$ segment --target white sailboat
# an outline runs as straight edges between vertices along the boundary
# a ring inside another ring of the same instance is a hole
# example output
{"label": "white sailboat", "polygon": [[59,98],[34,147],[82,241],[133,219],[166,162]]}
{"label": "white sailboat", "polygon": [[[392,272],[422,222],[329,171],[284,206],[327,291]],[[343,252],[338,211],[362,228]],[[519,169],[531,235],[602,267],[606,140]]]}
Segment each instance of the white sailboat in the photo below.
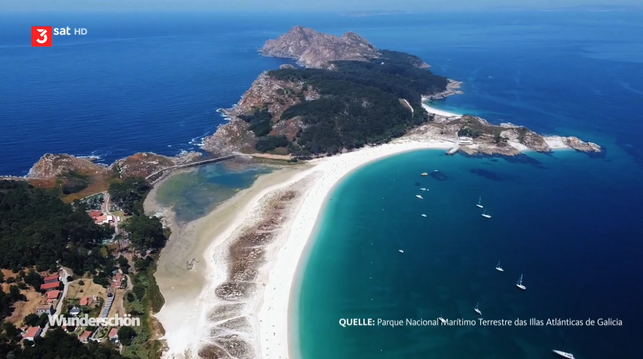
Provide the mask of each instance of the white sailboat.
{"label": "white sailboat", "polygon": [[425,214],[421,214],[421,216],[426,218],[428,216]]}
{"label": "white sailboat", "polygon": [[504,269],[500,267],[500,261],[499,261],[495,268],[497,271],[504,272]]}
{"label": "white sailboat", "polygon": [[566,332],[563,339],[563,343],[561,347],[561,350],[553,350],[554,353],[562,357],[570,359],[574,359],[574,355],[570,353],[562,351],[563,348],[564,350],[564,345],[566,337]]}
{"label": "white sailboat", "polygon": [[441,312],[440,317],[437,318],[439,321],[441,325],[445,325],[447,323],[446,319],[442,317],[442,309]]}
{"label": "white sailboat", "polygon": [[516,285],[519,289],[524,290],[526,290],[526,285],[525,287],[522,283],[523,279],[523,274],[521,274],[521,276],[519,280]]}
{"label": "white sailboat", "polygon": [[422,200],[424,198],[420,195],[416,195],[417,198]]}
{"label": "white sailboat", "polygon": [[479,197],[479,201],[478,204],[475,205],[480,208],[484,208],[482,204],[481,203],[481,197]]}
{"label": "white sailboat", "polygon": [[425,188],[420,188],[421,191],[427,191],[427,189]]}
{"label": "white sailboat", "polygon": [[477,303],[474,309],[474,310],[477,314],[482,315],[482,313],[479,308],[479,303]]}
{"label": "white sailboat", "polygon": [[491,218],[491,215],[486,214],[486,208],[482,215],[483,217],[487,218]]}

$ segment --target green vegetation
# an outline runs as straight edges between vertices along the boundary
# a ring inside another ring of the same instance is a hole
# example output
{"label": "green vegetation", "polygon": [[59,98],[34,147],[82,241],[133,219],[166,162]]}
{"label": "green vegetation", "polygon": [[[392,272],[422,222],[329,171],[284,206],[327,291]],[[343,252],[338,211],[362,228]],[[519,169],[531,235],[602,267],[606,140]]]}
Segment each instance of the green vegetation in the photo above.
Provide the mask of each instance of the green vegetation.
{"label": "green vegetation", "polygon": [[129,232],[128,238],[133,246],[138,250],[155,249],[160,249],[165,246],[166,238],[160,219],[156,217],[150,217],[143,215],[134,215],[123,224],[123,229]]}
{"label": "green vegetation", "polygon": [[56,328],[48,332],[46,337],[39,337],[35,339],[35,342],[25,341],[25,347],[21,348],[17,340],[18,329],[11,325],[4,324],[2,333],[0,336],[0,358],[15,359],[56,359],[60,358],[69,359],[88,359],[92,358],[103,359],[122,359],[113,346],[93,343],[83,344],[75,337],[67,334],[61,328]]}
{"label": "green vegetation", "polygon": [[34,188],[26,183],[13,181],[0,181],[0,268],[18,268],[18,269],[35,265],[39,268],[55,269],[58,261],[78,273],[90,272],[105,264],[105,258],[101,256],[98,249],[102,240],[113,236],[113,229],[108,226],[97,226],[86,213],[83,205],[74,206],[64,203],[58,198],[40,189]]}
{"label": "green vegetation", "polygon": [[483,133],[481,130],[476,130],[466,127],[468,128],[463,128],[458,131],[458,136],[464,136],[474,138],[480,137]]}
{"label": "green vegetation", "polygon": [[18,301],[23,301],[27,299],[20,291],[19,287],[15,285],[11,285],[9,288],[9,293],[6,293],[2,290],[0,290],[0,323],[2,323],[5,317],[10,316],[13,312],[13,304]]}
{"label": "green vegetation", "polygon": [[[156,270],[155,262],[157,258],[149,256],[144,259],[136,258],[134,263],[135,275],[130,275],[133,283],[133,290],[127,293],[125,297],[124,304],[127,311],[130,314],[141,317],[142,326],[133,329],[134,333],[128,331],[127,336],[133,338],[129,344],[121,339],[121,341],[125,346],[123,350],[123,354],[128,357],[152,358],[158,357],[161,347],[161,342],[154,340],[149,340],[155,330],[156,322],[150,313],[155,313],[159,311],[164,304],[164,300],[153,275]],[[121,338],[121,334],[119,330],[119,339]]]}
{"label": "green vegetation", "polygon": [[272,122],[272,115],[265,108],[255,109],[255,112],[251,115],[244,115],[238,116],[243,120],[250,123],[249,130],[253,131],[256,136],[260,137],[268,135],[272,129],[271,120]]}
{"label": "green vegetation", "polygon": [[[256,110],[254,114],[243,119],[251,123],[251,127],[259,139],[255,148],[261,152],[267,152],[279,147],[287,147],[290,153],[299,157],[306,157],[311,155],[334,154],[346,149],[358,148],[368,144],[382,143],[403,135],[409,129],[427,121],[429,116],[421,105],[421,96],[435,93],[446,89],[447,79],[412,65],[420,60],[416,57],[403,53],[383,50],[383,57],[369,61],[334,61],[335,70],[311,69],[281,69],[268,72],[270,76],[279,80],[302,82],[309,88],[314,88],[321,96],[319,100],[306,101],[302,93],[297,94],[301,102],[287,109],[279,120],[287,120],[301,115],[304,125],[302,130],[292,142],[281,136],[268,136],[271,129],[267,128],[271,121],[263,109]],[[407,99],[413,111],[400,103],[400,99]]]}
{"label": "green vegetation", "polygon": [[127,346],[132,344],[132,340],[136,335],[136,331],[131,327],[127,326],[123,326],[118,329],[118,336],[119,340],[122,344]]}
{"label": "green vegetation", "polygon": [[[9,292],[0,291],[0,358],[72,358],[156,358],[160,356],[161,342],[153,339],[158,328],[151,313],[159,311],[164,302],[154,278],[156,255],[150,255],[164,246],[168,234],[157,217],[149,218],[143,214],[143,201],[150,189],[149,183],[139,178],[112,184],[109,190],[114,202],[121,206],[132,215],[123,226],[135,252],[132,279],[135,289],[126,295],[125,304],[131,314],[140,315],[143,326],[130,333],[124,333],[125,342],[131,339],[131,344],[125,347],[123,356],[119,355],[111,345],[83,344],[74,337],[57,328],[47,333],[46,338],[37,338],[34,343],[26,341],[23,349],[20,344],[19,330],[10,324],[1,322],[12,313],[14,302],[27,300],[20,292],[20,288],[33,287],[38,290],[44,279],[35,271],[21,269],[35,265],[38,271],[53,270],[60,264],[71,268],[76,274],[90,272],[93,282],[105,286],[109,285],[109,276],[117,265],[126,273],[130,270],[128,260],[123,257],[116,258],[100,243],[113,235],[112,227],[96,225],[86,213],[86,206],[78,200],[73,204],[64,204],[54,193],[35,188],[24,182],[0,181],[0,267],[12,269],[17,275],[5,279],[10,285]],[[47,321],[47,316],[28,315],[25,320],[28,324],[43,327]],[[95,308],[82,307],[83,311],[98,315]]]}
{"label": "green vegetation", "polygon": [[147,181],[143,178],[137,177],[125,178],[122,182],[115,182],[110,185],[108,191],[112,201],[121,208],[122,208],[126,215],[137,214],[143,214],[143,206],[144,198],[151,189],[151,187]]}
{"label": "green vegetation", "polygon": [[288,140],[285,136],[282,135],[278,136],[270,136],[260,137],[258,141],[255,146],[256,149],[261,152],[268,152],[273,150],[279,147],[286,147],[290,144]]}

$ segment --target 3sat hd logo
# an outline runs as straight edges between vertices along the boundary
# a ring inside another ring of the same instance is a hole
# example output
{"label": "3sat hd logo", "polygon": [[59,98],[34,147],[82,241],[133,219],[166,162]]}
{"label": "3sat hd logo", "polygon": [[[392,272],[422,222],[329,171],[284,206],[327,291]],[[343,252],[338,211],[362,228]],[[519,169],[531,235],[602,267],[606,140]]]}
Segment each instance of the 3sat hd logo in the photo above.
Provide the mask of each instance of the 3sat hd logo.
{"label": "3sat hd logo", "polygon": [[[52,47],[53,43],[53,36],[62,35],[72,35],[72,31],[71,27],[54,28],[50,26],[32,26],[31,36],[32,42],[32,47]],[[87,35],[87,29],[85,28],[73,28],[73,35]]]}
{"label": "3sat hd logo", "polygon": [[32,26],[32,47],[51,47],[53,43],[53,27],[49,26]]}

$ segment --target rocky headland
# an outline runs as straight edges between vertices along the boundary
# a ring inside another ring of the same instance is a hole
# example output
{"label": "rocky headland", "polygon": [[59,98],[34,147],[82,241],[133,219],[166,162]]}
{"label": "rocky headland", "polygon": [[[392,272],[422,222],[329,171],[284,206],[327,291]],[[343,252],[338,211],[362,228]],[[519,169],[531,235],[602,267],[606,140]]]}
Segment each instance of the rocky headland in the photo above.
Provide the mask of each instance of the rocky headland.
{"label": "rocky headland", "polygon": [[539,134],[525,127],[507,123],[503,123],[499,125],[494,125],[482,118],[470,115],[454,116],[433,115],[432,120],[408,132],[404,137],[411,140],[422,141],[440,140],[452,142],[456,150],[471,155],[483,154],[488,155],[497,155],[514,156],[522,154],[526,151],[533,151],[546,153],[559,149],[572,149],[580,152],[597,153],[602,152],[602,148],[595,143],[583,141],[577,137],[549,136]]}
{"label": "rocky headland", "polygon": [[[521,126],[510,124],[494,125],[476,116],[444,116],[428,111],[422,101],[437,100],[461,93],[461,82],[435,75],[428,70],[429,66],[417,56],[378,48],[356,33],[348,32],[341,36],[326,34],[299,25],[277,39],[268,40],[259,51],[262,55],[296,60],[303,68],[288,65],[260,74],[235,106],[220,111],[230,120],[204,141],[204,149],[215,156],[228,155],[235,152],[296,159],[307,159],[346,152],[367,145],[383,144],[399,137],[421,140],[445,140],[460,143],[459,150],[468,154],[491,154],[516,155],[527,150],[546,152],[560,148],[569,148],[584,152],[602,152],[601,146],[574,137],[544,136]],[[173,157],[144,152],[116,161],[110,165],[95,163],[93,159],[64,154],[45,154],[24,177],[5,176],[0,179],[26,180],[40,187],[66,187],[66,192],[88,187],[93,191],[106,190],[107,181],[113,178],[144,177],[162,169],[200,160],[202,153],[192,152]],[[471,142],[461,143],[459,137],[469,137]]]}
{"label": "rocky headland", "polygon": [[200,152],[184,152],[176,156],[170,157],[148,152],[142,152],[116,161],[110,165],[95,162],[94,158],[81,157],[68,154],[56,154],[48,153],[44,155],[32,166],[27,175],[23,177],[11,176],[0,176],[0,180],[17,180],[26,181],[37,187],[46,188],[58,188],[67,199],[72,200],[107,190],[111,180],[132,177],[146,177],[151,174],[166,168],[198,161],[204,156]]}
{"label": "rocky headland", "polygon": [[[426,63],[416,56],[377,48],[359,35],[349,32],[340,37],[297,26],[277,39],[269,40],[259,51],[262,55],[293,59],[306,69],[283,64],[277,71],[266,71],[259,76],[234,107],[222,111],[230,120],[227,124],[220,126],[214,135],[205,140],[205,150],[217,154],[227,154],[231,152],[289,154],[296,158],[304,159],[345,152],[367,145],[383,143],[398,137],[405,137],[423,140],[445,140],[460,144],[459,150],[468,154],[488,154],[517,155],[528,150],[548,152],[554,149],[569,148],[584,152],[602,152],[601,146],[574,137],[544,136],[521,126],[510,124],[495,125],[477,116],[442,116],[427,110],[424,101],[437,100],[462,93],[461,82],[431,74]],[[365,83],[384,89],[385,95],[396,98],[387,105],[394,108],[399,117],[398,121],[379,121],[384,114],[381,108],[372,112],[371,100],[360,87]],[[378,127],[382,131],[369,137],[338,135],[348,132],[346,128],[367,132]],[[425,86],[416,87],[412,78],[423,76],[419,69],[431,75],[425,78]],[[344,101],[348,98],[353,103],[345,107],[331,102],[339,98]],[[408,77],[404,80],[387,78],[390,73]],[[266,147],[262,141],[273,143]],[[461,137],[469,139],[460,142]]]}

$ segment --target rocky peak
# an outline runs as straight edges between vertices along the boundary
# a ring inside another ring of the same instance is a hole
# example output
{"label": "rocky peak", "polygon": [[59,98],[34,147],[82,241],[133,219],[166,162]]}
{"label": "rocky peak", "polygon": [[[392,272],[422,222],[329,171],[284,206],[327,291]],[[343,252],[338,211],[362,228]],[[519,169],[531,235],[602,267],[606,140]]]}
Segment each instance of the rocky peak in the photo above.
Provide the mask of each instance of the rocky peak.
{"label": "rocky peak", "polygon": [[299,64],[306,67],[319,68],[327,67],[329,62],[344,60],[349,60],[366,61],[370,59],[379,57],[380,54],[376,47],[371,44],[361,36],[353,32],[348,32],[339,37],[333,35],[320,33],[312,29],[299,26],[295,26],[287,33],[281,36],[277,39],[268,40],[265,44],[259,51],[263,56],[268,56],[294,59]]}

